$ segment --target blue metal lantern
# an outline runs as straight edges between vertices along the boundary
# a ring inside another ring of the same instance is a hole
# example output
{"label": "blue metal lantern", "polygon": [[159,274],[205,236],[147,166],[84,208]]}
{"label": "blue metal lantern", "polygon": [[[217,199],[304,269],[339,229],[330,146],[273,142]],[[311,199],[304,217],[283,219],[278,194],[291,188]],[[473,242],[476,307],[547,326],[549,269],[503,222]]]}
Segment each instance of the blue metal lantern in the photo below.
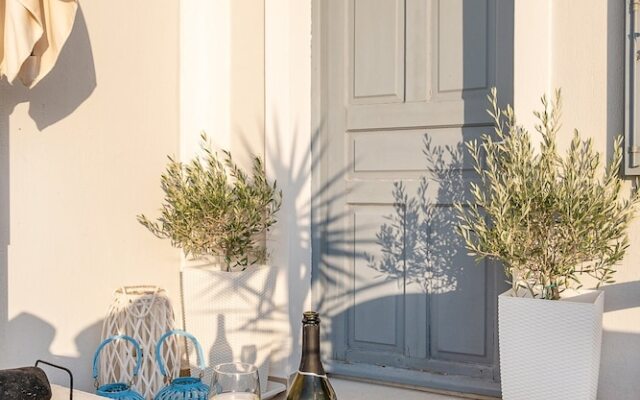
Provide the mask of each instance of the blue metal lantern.
{"label": "blue metal lantern", "polygon": [[[203,372],[205,368],[203,351],[198,341],[193,335],[181,330],[172,330],[165,333],[158,341],[156,345],[155,355],[157,363],[167,385],[156,394],[154,400],[207,400],[210,387],[202,382]],[[180,377],[173,380],[166,370],[161,354],[161,347],[163,342],[171,335],[178,335],[186,337],[194,343],[199,361],[200,372],[199,377]]]}
{"label": "blue metal lantern", "polygon": [[114,335],[104,340],[98,347],[94,355],[93,362],[93,376],[96,387],[96,393],[100,396],[114,399],[129,400],[144,400],[143,396],[131,388],[131,383],[122,383],[124,382],[110,383],[100,385],[98,379],[98,366],[100,353],[106,345],[116,340],[121,339],[127,340],[134,346],[136,353],[136,364],[133,373],[133,378],[138,375],[142,359],[142,351],[137,341],[130,336],[122,335]]}

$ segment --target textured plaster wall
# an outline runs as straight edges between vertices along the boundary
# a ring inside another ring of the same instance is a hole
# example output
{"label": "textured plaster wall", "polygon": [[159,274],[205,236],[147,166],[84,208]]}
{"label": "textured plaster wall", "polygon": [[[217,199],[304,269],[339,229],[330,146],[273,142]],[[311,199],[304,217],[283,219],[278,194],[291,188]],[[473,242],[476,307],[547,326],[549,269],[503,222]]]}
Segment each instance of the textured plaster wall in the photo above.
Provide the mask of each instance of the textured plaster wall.
{"label": "textured plaster wall", "polygon": [[[613,138],[623,132],[624,100],[624,0],[580,0],[546,1],[518,0],[516,4],[516,58],[515,107],[520,119],[532,128],[530,111],[539,105],[538,98],[544,91],[549,92],[556,88],[562,88],[564,107],[563,130],[559,137],[560,146],[566,148],[576,127],[583,136],[593,138],[595,147],[603,154],[610,155]],[[636,220],[630,230],[631,247],[616,276],[617,283],[604,287],[606,294],[605,302],[604,333],[598,399],[636,399],[640,388],[640,288],[640,221]]]}
{"label": "textured plaster wall", "polygon": [[551,2],[547,0],[515,0],[514,5],[514,81],[513,106],[518,112],[518,121],[526,126],[533,126],[535,119],[530,111],[539,106],[539,96],[549,90],[551,61]]}
{"label": "textured plaster wall", "polygon": [[[179,2],[135,1],[84,1],[72,34],[54,71],[32,90],[0,82],[0,225],[3,231],[0,255],[0,368],[29,365],[39,357],[67,365],[73,370],[80,388],[91,389],[90,361],[99,340],[102,321],[115,288],[127,284],[157,284],[167,289],[173,298],[177,300],[179,252],[154,237],[135,221],[137,212],[156,213],[161,199],[159,176],[164,168],[167,154],[177,154],[179,149],[179,83],[178,66],[179,44]],[[63,376],[52,373],[53,381],[64,382]]]}
{"label": "textured plaster wall", "polygon": [[[46,358],[71,367],[81,388],[91,389],[90,361],[99,340],[101,325],[115,288],[129,284],[157,284],[167,289],[179,314],[179,271],[182,255],[165,241],[158,240],[135,221],[140,211],[156,217],[163,196],[158,183],[169,153],[187,161],[198,151],[200,131],[207,131],[214,147],[230,149],[242,165],[248,166],[252,154],[264,155],[265,88],[264,75],[264,0],[235,0],[174,2],[118,1],[107,2],[83,2],[74,29],[55,70],[32,91],[0,81],[0,368],[32,364],[36,358]],[[279,313],[274,319],[274,330],[280,332],[285,346],[277,356],[277,364],[289,366],[288,264],[282,264],[276,297]],[[53,381],[65,381],[54,373]]]}
{"label": "textured plaster wall", "polygon": [[[624,1],[573,0],[564,2],[553,2],[553,26],[554,38],[552,87],[562,87],[565,100],[565,127],[571,128],[575,127],[585,134],[593,137],[596,147],[603,153],[610,155],[613,138],[623,132],[624,104]],[[600,399],[636,399],[640,388],[640,315],[640,222],[636,220],[629,231],[631,246],[616,276],[617,283],[604,288],[606,293],[605,304],[604,329],[599,394]],[[569,137],[570,131],[566,129],[565,134]]]}
{"label": "textured plaster wall", "polygon": [[277,180],[283,191],[283,203],[279,222],[268,238],[268,246],[274,264],[280,268],[276,292],[279,307],[283,312],[281,316],[282,342],[279,351],[274,355],[277,360],[272,373],[283,377],[295,371],[299,362],[301,342],[301,313],[310,306],[311,260],[311,108],[311,0],[267,0],[265,4],[265,144],[268,175]]}
{"label": "textured plaster wall", "polygon": [[231,150],[236,161],[244,167],[251,167],[251,155],[264,155],[265,86],[264,77],[264,0],[189,0],[180,3],[180,155],[182,159],[189,159],[199,151],[201,130],[206,132],[214,148]]}
{"label": "textured plaster wall", "polygon": [[310,47],[311,1],[289,0],[192,0],[181,4],[180,107],[180,153],[185,159],[198,152],[198,137],[200,129],[207,131],[214,147],[230,149],[240,164],[249,166],[251,154],[264,155],[268,175],[277,181],[283,192],[283,206],[278,216],[279,224],[266,236],[271,264],[279,269],[273,294],[264,301],[264,307],[270,310],[266,316],[270,321],[269,329],[275,333],[276,340],[271,375],[283,377],[294,371],[299,360],[301,314],[307,305],[310,292],[311,255],[310,240],[310,165],[308,157],[310,149]]}
{"label": "textured plaster wall", "polygon": [[[571,129],[575,127],[585,135],[593,138],[596,148],[603,153],[610,154],[613,138],[624,131],[624,1],[572,0],[553,3],[552,17],[553,25],[552,74],[551,87],[562,87],[565,102],[564,115],[565,130],[563,137],[565,144],[570,140]],[[636,399],[640,388],[640,315],[640,223],[637,219],[630,229],[631,247],[616,276],[617,283],[606,287],[604,329],[599,394],[600,399]]]}
{"label": "textured plaster wall", "polygon": [[[251,151],[261,154],[265,146],[268,169],[286,191],[281,223],[268,239],[274,262],[281,267],[276,302],[282,306],[278,324],[286,340],[276,359],[275,375],[283,375],[296,368],[300,312],[308,305],[310,264],[308,203],[311,195],[307,154],[310,144],[310,1],[276,0],[246,8],[227,0],[198,9],[170,2],[158,7],[147,0],[135,2],[117,0],[109,3],[84,2],[71,38],[51,76],[31,91],[0,82],[0,368],[28,364],[40,356],[71,365],[82,387],[90,387],[89,363],[113,289],[123,284],[156,283],[167,288],[175,300],[178,289],[179,252],[150,235],[135,222],[136,212],[154,213],[162,197],[157,181],[168,154],[192,155],[200,128],[208,130],[216,146],[236,149],[244,163]],[[527,115],[542,92],[562,86],[565,103],[563,143],[567,143],[573,126],[593,137],[598,150],[609,153],[613,136],[623,130],[623,68],[624,2],[616,0],[518,0],[516,4],[515,105],[525,123],[532,121]],[[633,399],[640,389],[640,277],[640,222],[631,227],[631,249],[617,276],[617,284],[606,287],[605,328],[599,399]],[[197,14],[209,29],[201,44],[216,51],[187,51],[187,37],[201,33],[192,19]],[[242,35],[251,27],[254,35]],[[190,31],[184,21],[193,22]]]}
{"label": "textured plaster wall", "polygon": [[239,163],[247,168],[251,166],[253,155],[265,156],[265,75],[264,71],[265,53],[265,0],[233,0],[231,7],[231,25],[230,29],[231,41],[230,58],[231,92],[229,97],[230,105],[230,145],[236,159]]}

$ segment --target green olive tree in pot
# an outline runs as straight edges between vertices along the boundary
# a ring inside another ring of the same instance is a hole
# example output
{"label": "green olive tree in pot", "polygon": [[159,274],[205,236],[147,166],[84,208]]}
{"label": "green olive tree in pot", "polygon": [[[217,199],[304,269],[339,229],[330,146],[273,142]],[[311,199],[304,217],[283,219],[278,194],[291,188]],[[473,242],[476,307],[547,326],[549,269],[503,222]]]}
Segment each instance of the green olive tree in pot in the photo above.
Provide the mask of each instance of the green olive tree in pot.
{"label": "green olive tree in pot", "polygon": [[[601,284],[613,282],[614,268],[622,259],[628,247],[627,228],[640,199],[636,190],[626,197],[622,192],[624,186],[619,174],[622,157],[621,137],[614,141],[612,157],[607,166],[602,166],[600,154],[594,150],[591,139],[582,140],[576,130],[564,156],[557,151],[556,136],[560,130],[561,98],[559,90],[551,101],[542,98],[543,111],[534,113],[539,121],[536,129],[541,139],[539,146],[533,144],[529,131],[517,124],[513,108],[500,109],[494,88],[489,98],[492,107],[488,110],[495,123],[495,133],[483,136],[481,142],[468,142],[467,148],[479,180],[470,186],[471,200],[465,204],[455,204],[459,219],[458,230],[470,254],[480,259],[489,258],[501,262],[511,286],[510,290],[499,296],[499,343],[502,393],[505,400],[534,399],[596,399],[600,355],[604,293],[597,289]],[[584,277],[589,286],[595,286],[597,290],[584,290],[581,283]]]}
{"label": "green olive tree in pot", "polygon": [[166,170],[161,177],[161,185],[165,195],[160,216],[155,222],[141,214],[137,220],[159,238],[169,239],[172,245],[183,250],[186,262],[181,271],[184,328],[196,336],[207,354],[205,377],[207,383],[212,373],[211,367],[224,362],[240,361],[258,365],[262,392],[266,393],[271,347],[276,340],[271,332],[275,310],[268,309],[274,303],[269,294],[273,292],[276,283],[277,269],[267,264],[266,233],[275,223],[282,196],[275,183],[268,181],[262,159],[254,157],[252,171],[248,174],[234,162],[230,153],[224,150],[222,158],[210,148],[206,135],[202,134],[202,154],[186,164],[170,157]]}

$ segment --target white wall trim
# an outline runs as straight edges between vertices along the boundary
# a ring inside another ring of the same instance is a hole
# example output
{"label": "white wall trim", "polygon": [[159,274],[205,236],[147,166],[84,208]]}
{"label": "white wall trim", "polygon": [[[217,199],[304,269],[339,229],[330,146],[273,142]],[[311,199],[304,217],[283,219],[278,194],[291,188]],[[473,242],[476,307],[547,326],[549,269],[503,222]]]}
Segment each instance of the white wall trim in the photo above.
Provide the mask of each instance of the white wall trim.
{"label": "white wall trim", "polygon": [[180,155],[180,160],[188,160],[199,151],[200,131],[207,132],[215,148],[229,149],[231,145],[230,113],[231,51],[231,0],[190,0],[180,2]]}
{"label": "white wall trim", "polygon": [[265,156],[268,176],[277,181],[283,192],[283,203],[277,226],[268,236],[268,248],[271,254],[271,262],[281,268],[277,290],[286,291],[287,317],[289,321],[289,343],[282,350],[287,353],[282,362],[272,368],[272,375],[283,376],[297,369],[300,353],[300,328],[301,313],[310,306],[311,261],[311,220],[310,216],[311,190],[311,0],[267,0],[265,4]]}

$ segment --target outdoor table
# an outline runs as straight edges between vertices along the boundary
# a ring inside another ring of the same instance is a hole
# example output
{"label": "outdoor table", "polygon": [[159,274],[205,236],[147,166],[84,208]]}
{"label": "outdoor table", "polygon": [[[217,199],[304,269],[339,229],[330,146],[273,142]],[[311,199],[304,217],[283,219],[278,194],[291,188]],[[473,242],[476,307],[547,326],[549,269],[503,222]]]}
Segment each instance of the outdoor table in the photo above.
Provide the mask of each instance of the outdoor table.
{"label": "outdoor table", "polygon": [[[69,388],[58,385],[53,384],[51,385],[52,391],[52,400],[69,400]],[[73,400],[89,400],[104,399],[104,397],[101,397],[94,394],[81,391],[74,389],[73,394]]]}

